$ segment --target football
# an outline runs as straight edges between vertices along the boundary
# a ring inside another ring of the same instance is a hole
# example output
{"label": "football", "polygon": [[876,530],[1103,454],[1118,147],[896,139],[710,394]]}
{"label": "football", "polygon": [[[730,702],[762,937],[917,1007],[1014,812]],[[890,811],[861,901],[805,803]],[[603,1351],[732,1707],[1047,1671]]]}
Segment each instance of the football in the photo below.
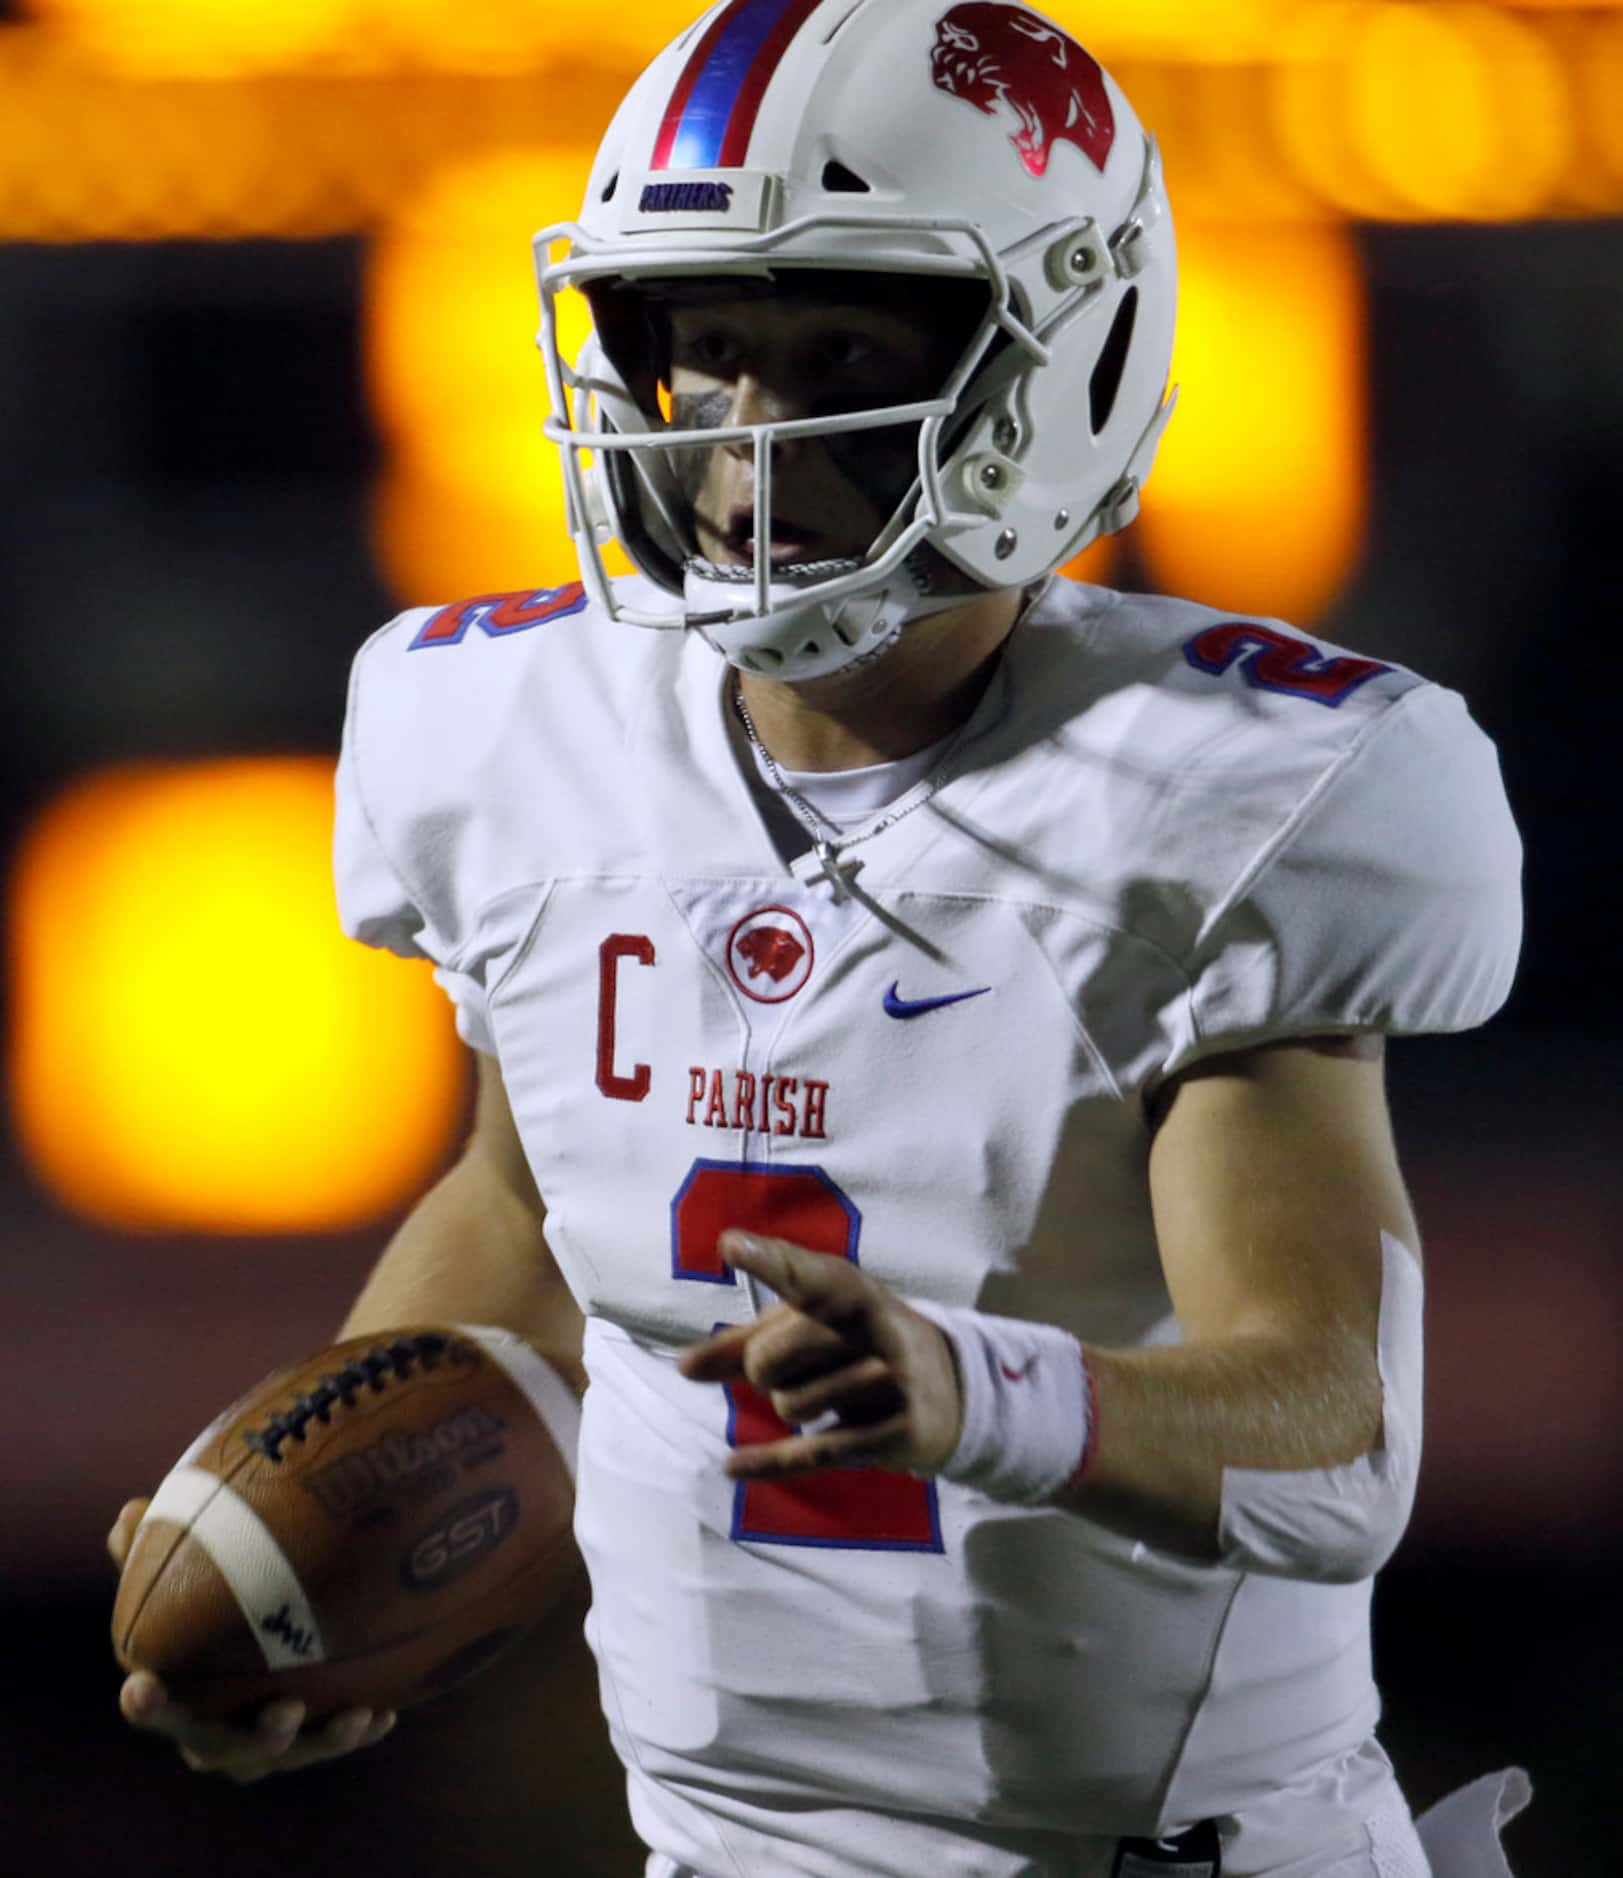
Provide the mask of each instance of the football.
{"label": "football", "polygon": [[134,1536],[120,1580],[111,1627],[115,1654],[125,1670],[152,1670],[177,1700],[212,1718],[242,1717],[272,1698],[295,1697],[308,1704],[310,1722],[350,1706],[397,1709],[425,1700],[476,1673],[549,1606],[573,1579],[573,1442],[579,1407],[565,1382],[523,1339],[500,1330],[459,1326],[409,1329],[344,1342],[267,1378],[207,1426],[164,1478]]}

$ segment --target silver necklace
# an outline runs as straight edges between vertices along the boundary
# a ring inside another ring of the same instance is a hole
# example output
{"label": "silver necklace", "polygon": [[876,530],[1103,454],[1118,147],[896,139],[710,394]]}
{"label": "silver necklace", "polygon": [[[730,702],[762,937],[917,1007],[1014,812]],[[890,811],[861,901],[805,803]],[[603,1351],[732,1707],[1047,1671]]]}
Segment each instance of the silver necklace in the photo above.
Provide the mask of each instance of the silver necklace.
{"label": "silver necklace", "polygon": [[941,787],[967,727],[967,721],[951,739],[934,768],[893,807],[855,835],[849,836],[790,784],[760,738],[742,695],[741,685],[735,680],[732,693],[733,705],[753,751],[775,789],[812,840],[821,871],[809,878],[809,885],[828,884],[837,905],[857,897],[854,884],[865,863],[841,858],[844,851],[873,839],[927,803]]}

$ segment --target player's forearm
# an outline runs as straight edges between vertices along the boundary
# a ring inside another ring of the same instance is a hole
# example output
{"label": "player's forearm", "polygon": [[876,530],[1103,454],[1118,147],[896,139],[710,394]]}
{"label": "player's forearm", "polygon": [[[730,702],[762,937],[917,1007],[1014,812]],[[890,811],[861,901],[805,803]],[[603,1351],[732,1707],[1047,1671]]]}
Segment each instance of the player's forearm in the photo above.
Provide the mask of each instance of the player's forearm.
{"label": "player's forearm", "polygon": [[345,1320],[340,1336],[360,1336],[410,1323],[479,1322],[509,1328],[533,1342],[579,1393],[584,1387],[580,1315],[546,1248],[538,1216],[494,1171],[478,1149],[471,1149],[420,1201],[399,1227]]}
{"label": "player's forearm", "polygon": [[1297,1472],[1341,1465],[1368,1453],[1381,1438],[1381,1385],[1373,1351],[1350,1337],[1308,1343],[1279,1336],[1257,1335],[1214,1343],[1125,1351],[1085,1350],[1097,1413],[1096,1443],[1084,1479],[1063,1491],[1057,1503],[1127,1536],[1206,1562],[1218,1558],[1224,1471],[1231,1468]]}

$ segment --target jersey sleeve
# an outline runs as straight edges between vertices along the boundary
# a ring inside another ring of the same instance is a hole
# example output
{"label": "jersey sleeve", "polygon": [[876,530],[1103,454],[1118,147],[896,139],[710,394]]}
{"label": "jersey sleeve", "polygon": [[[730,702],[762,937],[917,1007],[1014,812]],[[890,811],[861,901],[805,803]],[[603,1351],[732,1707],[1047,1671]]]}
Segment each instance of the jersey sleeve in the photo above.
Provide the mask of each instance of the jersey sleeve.
{"label": "jersey sleeve", "polygon": [[382,768],[386,784],[387,766],[376,761],[362,730],[363,651],[354,668],[335,784],[334,871],[340,925],[351,938],[407,959],[427,959],[435,965],[434,977],[453,1002],[458,1033],[469,1046],[486,1054],[496,1054],[483,987],[475,977],[456,969],[453,946],[423,910],[428,896],[412,886],[403,867],[387,851],[367,785],[377,792],[376,770]]}
{"label": "jersey sleeve", "polygon": [[1172,1074],[1203,1055],[1286,1037],[1359,1029],[1397,1035],[1465,1030],[1486,1021],[1509,994],[1521,943],[1521,849],[1491,741],[1473,724],[1459,695],[1427,684],[1397,699],[1315,783],[1211,911],[1188,965],[1189,989],[1174,1020],[1163,1074]]}

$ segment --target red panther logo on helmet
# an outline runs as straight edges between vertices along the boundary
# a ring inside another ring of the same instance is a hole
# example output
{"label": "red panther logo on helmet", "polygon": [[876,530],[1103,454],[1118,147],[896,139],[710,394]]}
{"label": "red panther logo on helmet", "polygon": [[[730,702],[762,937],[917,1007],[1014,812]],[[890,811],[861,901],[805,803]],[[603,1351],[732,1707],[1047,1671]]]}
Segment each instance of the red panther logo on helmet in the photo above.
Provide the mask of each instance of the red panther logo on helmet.
{"label": "red panther logo on helmet", "polygon": [[1076,145],[1102,173],[1117,134],[1114,113],[1100,66],[1078,43],[1048,21],[1020,7],[978,0],[953,7],[937,24],[938,42],[932,52],[932,74],[936,87],[992,116],[1000,102],[1009,105],[1021,123],[1012,141],[1027,171],[1036,178],[1046,174],[1055,143],[1066,140]]}

